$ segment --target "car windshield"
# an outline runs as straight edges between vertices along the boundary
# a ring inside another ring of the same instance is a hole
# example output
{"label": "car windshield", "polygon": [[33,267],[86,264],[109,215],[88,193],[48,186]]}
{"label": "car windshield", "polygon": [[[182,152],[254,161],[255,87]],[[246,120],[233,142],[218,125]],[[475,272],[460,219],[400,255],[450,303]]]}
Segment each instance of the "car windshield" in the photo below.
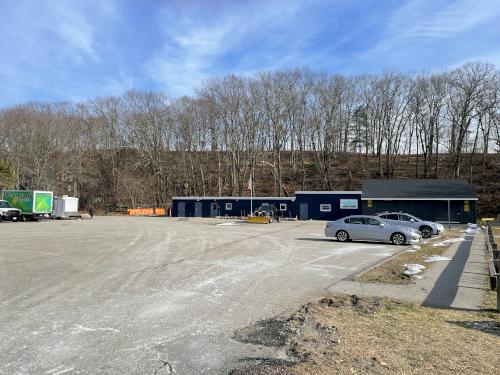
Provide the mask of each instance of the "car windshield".
{"label": "car windshield", "polygon": [[0,208],[11,208],[10,204],[6,201],[0,201]]}

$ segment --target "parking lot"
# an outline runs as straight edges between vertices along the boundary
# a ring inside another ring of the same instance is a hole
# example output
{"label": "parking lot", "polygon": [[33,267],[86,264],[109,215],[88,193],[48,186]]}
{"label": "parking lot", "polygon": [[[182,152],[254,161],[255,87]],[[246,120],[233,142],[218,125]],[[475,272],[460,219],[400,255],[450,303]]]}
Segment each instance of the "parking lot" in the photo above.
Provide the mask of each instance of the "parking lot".
{"label": "parking lot", "polygon": [[239,342],[232,338],[235,331],[257,320],[277,315],[322,295],[329,286],[389,256],[401,248],[389,244],[341,243],[324,238],[324,222],[286,222],[264,225],[242,223],[234,225],[234,221],[210,219],[178,219],[116,216],[74,221],[47,221],[35,223],[0,223],[2,242],[0,249],[0,354],[0,373],[10,374],[117,373],[152,373],[207,374],[223,373],[239,365],[246,359],[266,356],[268,348]]}

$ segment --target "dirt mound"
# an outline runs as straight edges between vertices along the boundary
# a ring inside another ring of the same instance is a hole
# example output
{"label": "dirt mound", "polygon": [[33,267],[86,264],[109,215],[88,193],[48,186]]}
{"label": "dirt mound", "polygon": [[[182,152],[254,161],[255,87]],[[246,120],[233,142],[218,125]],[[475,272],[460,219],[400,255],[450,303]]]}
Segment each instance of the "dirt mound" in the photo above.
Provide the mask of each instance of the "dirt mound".
{"label": "dirt mound", "polygon": [[[335,357],[335,348],[341,341],[341,334],[335,325],[321,319],[322,314],[317,314],[318,310],[331,309],[352,309],[361,314],[373,314],[384,306],[379,298],[361,298],[354,295],[350,296],[332,297],[324,298],[319,301],[301,306],[299,310],[285,318],[279,317],[263,320],[234,332],[234,339],[240,342],[278,348],[284,351],[288,359],[284,360],[275,358],[246,358],[241,360],[247,364],[230,372],[230,374],[263,374],[267,375],[280,374],[294,374],[293,367],[302,363],[321,361],[325,358]],[[356,368],[365,373],[377,373],[377,368],[381,366],[374,358],[353,358],[352,367]]]}
{"label": "dirt mound", "polygon": [[292,332],[289,329],[286,321],[274,318],[260,321],[250,326],[246,327],[234,332],[233,338],[239,342],[272,347],[281,347],[285,346]]}

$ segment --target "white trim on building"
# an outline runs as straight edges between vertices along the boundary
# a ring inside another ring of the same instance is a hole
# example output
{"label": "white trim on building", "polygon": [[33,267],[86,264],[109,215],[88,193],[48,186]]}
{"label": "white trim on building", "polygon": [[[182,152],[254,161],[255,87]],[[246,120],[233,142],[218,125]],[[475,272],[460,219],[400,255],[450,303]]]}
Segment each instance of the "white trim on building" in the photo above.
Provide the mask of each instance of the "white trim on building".
{"label": "white trim on building", "polygon": [[454,201],[456,200],[461,201],[465,200],[472,201],[476,201],[479,199],[477,198],[370,198],[362,197],[361,200],[385,201],[411,201],[415,200],[424,201]]}
{"label": "white trim on building", "polygon": [[296,197],[227,197],[221,196],[223,197],[174,197],[171,199],[176,200],[215,200],[213,201],[220,200],[251,200],[249,199],[256,200],[262,200],[266,201],[275,200],[280,200],[295,201]]}
{"label": "white trim on building", "polygon": [[360,191],[296,191],[295,194],[328,194],[332,195],[339,194],[354,194],[352,195],[362,194],[362,192]]}

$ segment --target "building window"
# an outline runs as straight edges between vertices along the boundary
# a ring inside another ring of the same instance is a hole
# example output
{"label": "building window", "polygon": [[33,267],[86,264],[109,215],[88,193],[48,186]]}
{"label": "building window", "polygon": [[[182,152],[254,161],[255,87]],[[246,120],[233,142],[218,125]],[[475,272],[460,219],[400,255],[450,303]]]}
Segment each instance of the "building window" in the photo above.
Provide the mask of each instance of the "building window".
{"label": "building window", "polygon": [[226,203],[225,205],[225,209],[228,210],[232,210],[232,203]]}
{"label": "building window", "polygon": [[287,204],[285,203],[280,203],[280,211],[286,211],[287,209]]}
{"label": "building window", "polygon": [[331,212],[331,204],[320,204],[320,211],[323,212]]}
{"label": "building window", "polygon": [[356,199],[340,199],[340,209],[358,209],[358,200]]}

